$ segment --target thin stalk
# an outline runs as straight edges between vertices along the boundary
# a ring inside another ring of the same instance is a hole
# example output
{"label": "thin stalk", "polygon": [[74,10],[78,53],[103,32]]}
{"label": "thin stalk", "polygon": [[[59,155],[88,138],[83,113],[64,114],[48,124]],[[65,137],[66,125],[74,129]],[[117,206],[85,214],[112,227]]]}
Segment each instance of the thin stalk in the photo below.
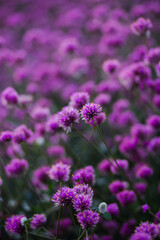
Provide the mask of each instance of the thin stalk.
{"label": "thin stalk", "polygon": [[60,220],[61,210],[61,205],[59,206],[58,219],[58,224],[56,234],[56,240],[58,239],[58,235],[59,227]]}
{"label": "thin stalk", "polygon": [[28,230],[26,224],[24,224],[25,230],[25,239],[28,240],[29,240],[28,235]]}
{"label": "thin stalk", "polygon": [[83,236],[86,231],[86,228],[78,238],[78,240],[80,240],[82,236]]}
{"label": "thin stalk", "polygon": [[68,207],[67,207],[73,222],[75,229],[78,235],[77,225],[76,227],[76,225],[74,217],[70,208]]}
{"label": "thin stalk", "polygon": [[93,235],[95,228],[93,228],[92,232],[91,232],[89,240],[91,240],[91,238]]}
{"label": "thin stalk", "polygon": [[40,234],[29,232],[27,233],[30,235],[36,236],[40,238],[51,239],[52,240],[56,238],[51,237],[53,238],[45,236]]}
{"label": "thin stalk", "polygon": [[88,235],[88,231],[86,229],[86,240],[89,240]]}

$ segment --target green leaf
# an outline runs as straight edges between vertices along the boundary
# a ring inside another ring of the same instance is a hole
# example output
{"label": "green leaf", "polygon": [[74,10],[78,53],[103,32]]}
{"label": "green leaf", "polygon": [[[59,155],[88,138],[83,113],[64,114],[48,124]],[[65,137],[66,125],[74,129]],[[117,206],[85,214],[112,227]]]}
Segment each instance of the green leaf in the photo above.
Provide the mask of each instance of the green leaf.
{"label": "green leaf", "polygon": [[111,215],[107,212],[106,212],[102,214],[104,218],[108,220],[108,221],[112,220],[112,219]]}

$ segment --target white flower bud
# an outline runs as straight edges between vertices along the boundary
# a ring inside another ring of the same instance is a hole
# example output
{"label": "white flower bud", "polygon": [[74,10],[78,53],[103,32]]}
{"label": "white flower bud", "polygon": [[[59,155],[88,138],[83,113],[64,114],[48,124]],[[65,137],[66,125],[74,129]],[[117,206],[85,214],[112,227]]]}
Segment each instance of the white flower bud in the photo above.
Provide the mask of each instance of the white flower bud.
{"label": "white flower bud", "polygon": [[23,227],[25,223],[28,219],[26,217],[22,217],[21,220],[21,224]]}
{"label": "white flower bud", "polygon": [[99,207],[99,212],[103,214],[104,213],[107,211],[107,204],[104,202],[103,202],[99,204],[98,209]]}

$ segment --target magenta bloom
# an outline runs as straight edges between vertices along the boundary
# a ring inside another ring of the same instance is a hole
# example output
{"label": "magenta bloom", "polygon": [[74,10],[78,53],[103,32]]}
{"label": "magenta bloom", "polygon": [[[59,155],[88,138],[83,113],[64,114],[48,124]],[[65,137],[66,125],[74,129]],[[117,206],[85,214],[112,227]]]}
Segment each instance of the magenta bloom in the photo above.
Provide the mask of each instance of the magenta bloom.
{"label": "magenta bloom", "polygon": [[18,104],[18,93],[11,87],[7,87],[1,94],[1,98],[3,105],[8,106],[10,106]]}
{"label": "magenta bloom", "polygon": [[134,33],[138,35],[142,35],[147,33],[147,31],[148,31],[152,28],[152,24],[150,20],[151,19],[146,19],[142,17],[139,18],[134,22],[131,24],[131,28],[133,32]]}
{"label": "magenta bloom", "polygon": [[10,233],[13,234],[21,234],[23,232],[24,228],[24,227],[21,223],[21,219],[26,216],[22,215],[13,215],[12,217],[8,218],[7,219],[5,223],[5,228],[6,232],[10,234]]}
{"label": "magenta bloom", "polygon": [[136,196],[134,192],[135,191],[129,190],[125,190],[117,194],[117,198],[118,200],[121,204],[121,205],[125,207],[126,206],[127,206],[136,201]]}
{"label": "magenta bloom", "polygon": [[102,67],[104,72],[110,74],[111,74],[115,73],[120,64],[118,60],[116,59],[109,59],[111,60],[107,60],[103,63]]}
{"label": "magenta bloom", "polygon": [[143,206],[142,204],[142,209],[144,213],[150,209],[149,205],[148,204],[144,204]]}
{"label": "magenta bloom", "polygon": [[135,233],[131,236],[130,240],[152,240],[152,238],[149,234],[141,232],[137,232],[139,233]]}
{"label": "magenta bloom", "polygon": [[79,122],[79,114],[77,110],[78,109],[72,108],[74,107],[66,106],[68,107],[64,107],[61,112],[58,113],[60,127],[61,126],[65,131],[70,132],[71,130],[71,126],[75,125],[76,124]]}
{"label": "magenta bloom", "polygon": [[92,198],[94,193],[93,192],[92,188],[90,187],[86,184],[78,184],[80,185],[75,185],[73,189],[76,193],[77,194],[82,194],[82,193],[86,195],[88,195]]}
{"label": "magenta bloom", "polygon": [[12,132],[8,131],[3,131],[0,136],[0,141],[3,142],[11,141],[12,139]]}
{"label": "magenta bloom", "polygon": [[58,205],[64,206],[72,203],[72,201],[74,198],[76,194],[72,188],[67,187],[63,187],[59,189],[53,196],[51,200],[55,203],[56,206],[60,206]]}
{"label": "magenta bloom", "polygon": [[87,92],[75,92],[77,93],[73,93],[70,98],[70,103],[69,103],[73,108],[80,109],[87,103],[88,103],[89,99],[89,96]]}
{"label": "magenta bloom", "polygon": [[119,208],[117,203],[112,203],[107,205],[107,210],[110,214],[110,215],[114,217],[118,216],[120,212],[119,213]]}
{"label": "magenta bloom", "polygon": [[73,206],[74,208],[77,212],[85,210],[90,208],[92,204],[92,198],[87,194],[82,194],[84,193],[75,195],[75,198],[73,200]]}
{"label": "magenta bloom", "polygon": [[28,167],[28,162],[24,159],[14,159],[12,160],[11,161],[11,162],[5,166],[5,171],[8,177],[12,178],[17,177],[23,174],[27,171]]}
{"label": "magenta bloom", "polygon": [[31,221],[30,224],[31,229],[36,229],[40,226],[46,222],[46,216],[43,214],[34,214],[34,216],[33,216]]}
{"label": "magenta bloom", "polygon": [[73,175],[72,180],[74,184],[86,184],[93,185],[95,182],[95,175],[94,170],[92,166],[86,166],[85,168],[77,170]]}
{"label": "magenta bloom", "polygon": [[13,139],[16,143],[20,143],[27,140],[28,138],[32,136],[32,131],[28,129],[27,129],[26,125],[21,125],[15,129],[13,133]]}
{"label": "magenta bloom", "polygon": [[84,105],[82,109],[81,110],[81,115],[82,119],[88,122],[89,121],[94,117],[99,116],[99,115],[102,111],[102,107],[98,104],[94,103],[89,103],[85,105]]}
{"label": "magenta bloom", "polygon": [[98,165],[98,170],[104,175],[110,172],[110,168],[111,164],[110,163],[107,159],[103,159]]}
{"label": "magenta bloom", "polygon": [[58,162],[60,163],[57,163],[54,165],[52,167],[49,171],[49,177],[57,182],[61,181],[65,182],[69,180],[69,175],[71,170],[70,169],[70,165],[64,164],[62,162]]}
{"label": "magenta bloom", "polygon": [[143,165],[139,167],[136,171],[136,175],[138,178],[142,178],[146,179],[153,175],[153,171],[152,168],[146,165]]}
{"label": "magenta bloom", "polygon": [[82,228],[85,229],[91,228],[95,227],[95,226],[99,221],[99,214],[96,212],[91,211],[93,210],[84,210],[83,212],[79,212],[77,215],[77,218],[79,222],[80,223]]}
{"label": "magenta bloom", "polygon": [[119,180],[117,180],[113,181],[113,182],[109,184],[109,190],[114,194],[116,194],[122,191],[127,188],[127,182],[123,182]]}

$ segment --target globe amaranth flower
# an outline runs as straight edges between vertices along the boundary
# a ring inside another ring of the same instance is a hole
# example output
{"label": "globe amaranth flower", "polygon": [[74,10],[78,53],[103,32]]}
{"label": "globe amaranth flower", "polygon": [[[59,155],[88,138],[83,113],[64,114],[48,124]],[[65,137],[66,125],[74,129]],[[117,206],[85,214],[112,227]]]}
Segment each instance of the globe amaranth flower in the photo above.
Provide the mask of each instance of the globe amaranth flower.
{"label": "globe amaranth flower", "polygon": [[47,120],[46,125],[46,131],[51,133],[55,133],[59,128],[60,127],[59,124],[58,114],[55,114],[53,115]]}
{"label": "globe amaranth flower", "polygon": [[83,229],[86,229],[95,227],[95,226],[99,221],[99,214],[96,212],[91,211],[93,210],[85,210],[83,211],[78,213],[77,215],[77,219]]}
{"label": "globe amaranth flower", "polygon": [[72,126],[78,123],[79,121],[79,114],[77,110],[77,109],[74,108],[70,106],[66,106],[68,107],[64,107],[58,114],[59,124],[65,131],[70,132],[71,130],[71,126]]}
{"label": "globe amaranth flower", "polygon": [[150,20],[151,19],[146,19],[142,17],[138,18],[137,20],[131,24],[131,28],[133,32],[134,33],[138,35],[143,35],[147,33],[152,28],[152,24]]}
{"label": "globe amaranth flower", "polygon": [[153,238],[158,236],[159,232],[159,230],[156,224],[147,222],[143,222],[137,227],[136,228],[136,233],[142,232],[145,233],[149,234],[152,238],[153,236]]}
{"label": "globe amaranth flower", "polygon": [[30,224],[31,229],[36,229],[40,226],[46,222],[46,216],[43,214],[34,214],[34,216],[33,216],[31,221]]}
{"label": "globe amaranth flower", "polygon": [[129,220],[128,221],[123,223],[122,228],[121,226],[120,234],[125,237],[125,236],[128,237],[134,232],[135,225],[136,221],[133,219]]}
{"label": "globe amaranth flower", "polygon": [[103,159],[98,165],[97,167],[101,174],[105,175],[106,174],[110,172],[110,168],[111,164],[107,159]]}
{"label": "globe amaranth flower", "polygon": [[5,142],[13,140],[12,139],[12,132],[10,131],[3,131],[2,133],[1,131],[0,140],[1,142]]}
{"label": "globe amaranth flower", "polygon": [[149,234],[141,232],[137,232],[139,233],[135,233],[131,236],[130,240],[152,240],[152,238]]}
{"label": "globe amaranth flower", "polygon": [[83,194],[76,194],[72,202],[73,202],[73,206],[74,208],[77,212],[82,211],[87,209],[91,209],[90,208],[92,204],[92,199],[89,195],[85,194],[81,193]]}
{"label": "globe amaranth flower", "polygon": [[69,175],[71,170],[70,169],[70,165],[64,164],[61,162],[54,164],[49,171],[49,175],[50,179],[52,179],[58,182],[61,181],[65,182],[69,180]]}
{"label": "globe amaranth flower", "polygon": [[109,190],[114,194],[116,194],[122,191],[127,188],[128,185],[127,182],[123,182],[119,180],[117,180],[113,181],[113,182],[109,184]]}
{"label": "globe amaranth flower", "polygon": [[89,96],[87,92],[76,92],[72,94],[70,98],[70,103],[69,103],[73,108],[80,109],[84,106],[83,105],[87,104],[89,100]]}
{"label": "globe amaranth flower", "polygon": [[17,105],[18,103],[18,99],[19,97],[17,92],[11,87],[7,87],[1,94],[1,98],[2,104],[6,106],[10,106]]}
{"label": "globe amaranth flower", "polygon": [[155,47],[157,48],[151,48],[148,52],[148,59],[151,64],[157,64],[160,60],[160,47]]}
{"label": "globe amaranth flower", "polygon": [[144,195],[147,189],[147,184],[143,182],[138,182],[140,183],[136,183],[134,186],[134,187],[136,190],[140,195]]}
{"label": "globe amaranth flower", "polygon": [[21,234],[23,232],[24,228],[24,227],[21,223],[21,219],[25,217],[24,215],[14,215],[6,219],[5,225],[5,229],[7,233],[12,234]]}
{"label": "globe amaranth flower", "polygon": [[71,188],[67,187],[63,187],[59,189],[53,196],[51,200],[55,203],[55,206],[64,206],[72,203],[72,201],[74,198],[76,194],[74,190]]}
{"label": "globe amaranth flower", "polygon": [[147,120],[147,124],[152,126],[152,127],[156,129],[160,128],[160,116],[156,115],[151,115]]}
{"label": "globe amaranth flower", "polygon": [[118,200],[121,204],[121,205],[125,207],[126,206],[127,206],[136,201],[136,193],[135,195],[134,191],[130,190],[125,190],[117,194],[117,198]]}
{"label": "globe amaranth flower", "polygon": [[19,143],[23,142],[29,139],[32,135],[32,131],[25,126],[27,125],[22,124],[24,125],[21,125],[14,130],[13,134],[13,138],[14,142]]}
{"label": "globe amaranth flower", "polygon": [[5,166],[5,171],[8,177],[12,178],[13,177],[17,177],[23,174],[27,171],[28,167],[28,162],[24,159],[15,159],[11,160],[11,162]]}
{"label": "globe amaranth flower", "polygon": [[142,205],[143,214],[144,213],[150,209],[150,208],[148,204],[146,204]]}
{"label": "globe amaranth flower", "polygon": [[[91,121],[88,121],[89,124],[94,127],[96,122],[96,125],[99,125],[105,122],[106,118],[106,114],[103,112],[102,111],[99,115],[94,117],[94,121],[91,119],[89,120]],[[95,121],[95,123],[93,122]]]}
{"label": "globe amaranth flower", "polygon": [[41,121],[39,122],[46,121],[50,114],[49,108],[45,107],[37,106],[32,110],[31,115],[31,117],[36,121]]}
{"label": "globe amaranth flower", "polygon": [[91,166],[86,166],[85,168],[81,169],[80,169],[76,171],[75,172],[72,177],[72,180],[74,184],[86,184],[93,185],[95,182],[95,175],[94,168]]}
{"label": "globe amaranth flower", "polygon": [[103,64],[102,67],[104,72],[110,74],[111,74],[115,73],[118,68],[120,64],[118,60],[116,59],[108,59],[110,60],[106,60]]}
{"label": "globe amaranth flower", "polygon": [[153,175],[153,171],[152,168],[147,165],[143,165],[137,168],[139,169],[136,169],[136,175],[138,178],[142,178],[146,179]]}
{"label": "globe amaranth flower", "polygon": [[82,193],[86,195],[88,195],[92,198],[94,193],[93,192],[93,191],[91,187],[90,188],[88,184],[78,184],[80,185],[75,185],[73,189],[76,193],[77,194],[82,194]]}
{"label": "globe amaranth flower", "polygon": [[108,213],[109,212],[112,217],[114,217],[118,216],[120,212],[119,213],[119,208],[117,203],[110,203],[112,204],[108,204],[107,209]]}
{"label": "globe amaranth flower", "polygon": [[82,119],[86,121],[87,122],[88,122],[93,118],[99,116],[99,115],[102,111],[102,107],[98,104],[94,103],[89,103],[85,105],[84,105],[82,109],[81,110],[81,115]]}

